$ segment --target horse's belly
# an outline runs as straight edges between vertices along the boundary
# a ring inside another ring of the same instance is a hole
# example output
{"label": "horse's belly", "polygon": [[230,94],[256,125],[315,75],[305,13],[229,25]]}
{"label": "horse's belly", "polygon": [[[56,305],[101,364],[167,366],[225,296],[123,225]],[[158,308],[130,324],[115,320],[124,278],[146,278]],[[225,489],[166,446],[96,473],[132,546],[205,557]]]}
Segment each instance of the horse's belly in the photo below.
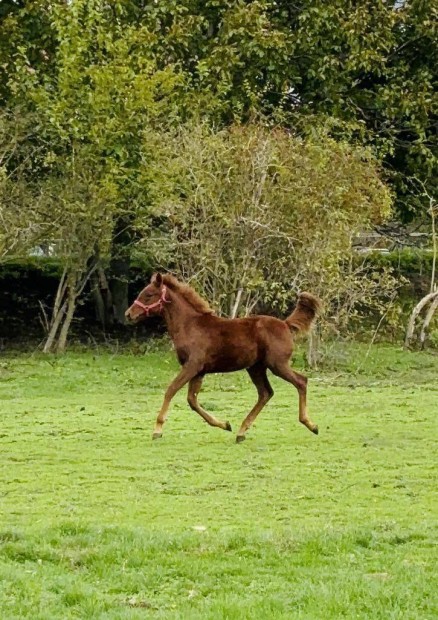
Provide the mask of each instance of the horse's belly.
{"label": "horse's belly", "polygon": [[233,372],[248,368],[253,364],[231,364],[223,363],[217,362],[219,363],[212,363],[206,364],[203,370],[205,374]]}
{"label": "horse's belly", "polygon": [[204,368],[204,372],[209,373],[214,373],[231,372],[241,370],[253,366],[258,360],[257,349],[254,345],[244,350],[238,348],[219,352],[207,359]]}

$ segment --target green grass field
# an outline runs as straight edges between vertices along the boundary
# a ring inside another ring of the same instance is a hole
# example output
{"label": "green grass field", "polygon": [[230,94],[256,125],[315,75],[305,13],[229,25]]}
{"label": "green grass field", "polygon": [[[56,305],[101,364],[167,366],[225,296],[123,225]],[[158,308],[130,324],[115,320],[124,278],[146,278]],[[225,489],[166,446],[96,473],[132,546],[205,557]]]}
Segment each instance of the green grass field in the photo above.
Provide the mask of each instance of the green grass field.
{"label": "green grass field", "polygon": [[[0,619],[131,618],[204,619],[422,619],[437,618],[437,515],[438,357],[430,353],[410,353],[380,345],[369,352],[359,345],[331,351],[331,369],[309,373],[309,412],[321,431],[317,438],[298,423],[298,398],[293,386],[272,378],[275,394],[249,433],[247,441],[236,446],[233,434],[209,427],[187,406],[185,390],[176,396],[161,440],[151,442],[153,424],[165,387],[178,369],[171,353],[159,350],[145,355],[74,353],[58,358],[33,355],[5,356],[0,361]],[[245,373],[207,377],[199,401],[218,417],[230,420],[235,432],[257,396]]]}

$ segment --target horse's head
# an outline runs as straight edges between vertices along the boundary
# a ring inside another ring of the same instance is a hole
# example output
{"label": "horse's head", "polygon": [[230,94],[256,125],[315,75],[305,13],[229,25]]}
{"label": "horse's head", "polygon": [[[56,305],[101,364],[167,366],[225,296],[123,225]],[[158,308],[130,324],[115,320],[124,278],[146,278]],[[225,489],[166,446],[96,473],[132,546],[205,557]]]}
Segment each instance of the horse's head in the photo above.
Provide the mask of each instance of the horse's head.
{"label": "horse's head", "polygon": [[140,293],[137,298],[124,314],[128,321],[136,323],[149,316],[157,316],[161,314],[165,303],[169,303],[169,300],[166,296],[167,288],[163,281],[162,275],[158,273],[153,275],[150,282]]}

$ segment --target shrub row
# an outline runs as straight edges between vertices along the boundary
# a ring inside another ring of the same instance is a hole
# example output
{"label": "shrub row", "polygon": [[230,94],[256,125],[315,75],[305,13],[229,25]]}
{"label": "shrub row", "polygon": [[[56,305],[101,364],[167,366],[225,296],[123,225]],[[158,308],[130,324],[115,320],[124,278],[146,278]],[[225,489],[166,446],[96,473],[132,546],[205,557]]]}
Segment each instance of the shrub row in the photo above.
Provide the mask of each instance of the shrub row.
{"label": "shrub row", "polygon": [[[0,340],[3,345],[9,342],[19,342],[43,340],[45,332],[44,326],[45,316],[49,316],[62,268],[60,262],[54,258],[29,257],[29,258],[7,263],[0,267]],[[400,304],[404,313],[409,311],[414,303],[428,290],[432,268],[432,255],[431,251],[405,249],[384,254],[371,252],[365,259],[368,265],[375,269],[391,267],[397,275],[404,278],[404,283],[400,290]],[[72,331],[73,338],[98,338],[104,336],[102,327],[97,320],[94,305],[88,290],[79,304]],[[130,298],[134,297],[152,272],[151,266],[138,263],[131,265],[129,287]],[[106,334],[112,334],[120,338],[130,338],[134,332],[132,328],[119,326],[106,329]],[[146,327],[139,330],[148,332],[158,330],[158,322],[153,321]],[[362,256],[358,256],[357,260],[364,260]]]}

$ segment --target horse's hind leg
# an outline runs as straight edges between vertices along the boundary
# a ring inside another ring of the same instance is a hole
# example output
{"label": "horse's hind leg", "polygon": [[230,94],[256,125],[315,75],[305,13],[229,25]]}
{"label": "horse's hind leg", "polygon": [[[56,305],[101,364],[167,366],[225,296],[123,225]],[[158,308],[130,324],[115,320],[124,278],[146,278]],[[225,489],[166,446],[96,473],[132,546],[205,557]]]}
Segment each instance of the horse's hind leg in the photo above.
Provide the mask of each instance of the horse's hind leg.
{"label": "horse's hind leg", "polygon": [[244,420],[238,432],[236,439],[237,444],[244,441],[246,432],[252,424],[259,413],[273,395],[273,390],[268,380],[265,367],[260,365],[255,365],[247,370],[251,379],[256,387],[258,392],[258,401]]}
{"label": "horse's hind leg", "polygon": [[312,422],[307,413],[306,394],[307,396],[307,377],[291,369],[286,362],[284,365],[271,367],[272,372],[276,375],[293,384],[299,392],[299,421],[315,434],[318,434],[318,426]]}
{"label": "horse's hind leg", "polygon": [[228,421],[224,422],[221,421],[216,418],[203,409],[199,404],[197,399],[197,395],[200,391],[203,379],[203,376],[199,375],[190,380],[188,392],[188,402],[191,408],[199,414],[209,425],[221,428],[228,431],[232,430],[230,423]]}

